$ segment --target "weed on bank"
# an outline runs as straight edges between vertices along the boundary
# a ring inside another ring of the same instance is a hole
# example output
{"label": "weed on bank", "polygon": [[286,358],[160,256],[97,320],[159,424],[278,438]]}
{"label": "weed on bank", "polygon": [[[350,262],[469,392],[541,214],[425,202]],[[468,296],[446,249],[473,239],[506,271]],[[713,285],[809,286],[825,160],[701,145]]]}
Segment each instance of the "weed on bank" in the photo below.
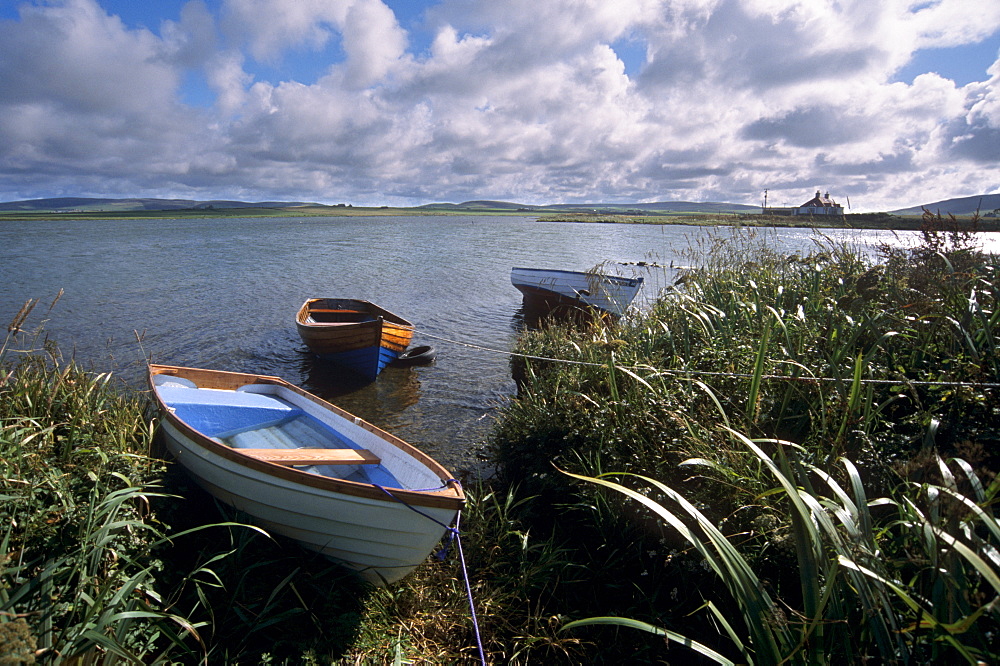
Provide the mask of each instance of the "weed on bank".
{"label": "weed on bank", "polygon": [[523,335],[519,346],[521,390],[498,424],[491,443],[500,472],[497,480],[533,498],[520,514],[534,532],[568,547],[573,571],[586,570],[586,585],[560,584],[545,611],[573,622],[559,632],[582,640],[579,662],[612,662],[623,648],[642,660],[682,658],[676,651],[693,650],[718,663],[840,663],[871,658],[889,664],[940,660],[995,661],[1000,533],[993,515],[1000,434],[997,258],[978,251],[974,234],[949,228],[949,220],[927,215],[920,243],[911,248],[881,247],[874,261],[858,249],[817,238],[815,251],[804,256],[781,256],[755,231],[715,239],[694,250],[693,265],[647,314],[612,326],[556,323]]}

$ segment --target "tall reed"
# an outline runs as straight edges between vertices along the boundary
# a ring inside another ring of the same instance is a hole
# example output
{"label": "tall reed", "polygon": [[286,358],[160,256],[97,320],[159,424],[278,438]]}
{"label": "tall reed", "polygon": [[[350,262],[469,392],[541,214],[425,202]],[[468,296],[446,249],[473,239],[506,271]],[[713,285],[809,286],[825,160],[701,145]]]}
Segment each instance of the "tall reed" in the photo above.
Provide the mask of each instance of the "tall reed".
{"label": "tall reed", "polygon": [[[942,243],[931,219],[921,245],[875,255],[817,236],[813,253],[782,257],[755,231],[711,239],[693,265],[645,314],[613,326],[552,323],[522,336],[517,350],[527,355],[518,398],[506,407],[490,442],[502,482],[515,482],[542,501],[563,506],[537,523],[567,538],[592,539],[588,520],[603,526],[605,543],[618,543],[606,508],[588,519],[580,508],[604,506],[645,533],[624,557],[616,585],[635,585],[660,601],[679,565],[689,576],[690,551],[641,512],[573,485],[553,472],[553,465],[584,478],[609,470],[653,479],[699,512],[678,514],[683,521],[719,526],[709,545],[726,536],[764,587],[798,610],[791,637],[776,628],[751,626],[753,609],[742,620],[763,653],[817,660],[820,652],[848,655],[858,650],[895,658],[933,653],[940,645],[964,655],[964,641],[940,627],[960,622],[968,631],[979,617],[993,617],[989,602],[948,614],[939,605],[917,611],[904,600],[939,589],[942,600],[974,586],[972,598],[989,588],[990,575],[972,565],[954,566],[959,575],[908,588],[896,583],[937,570],[912,568],[932,551],[913,551],[902,521],[876,522],[893,505],[881,499],[869,513],[862,495],[885,497],[901,507],[919,506],[942,485],[938,458],[964,460],[965,477],[989,488],[998,468],[996,330],[998,257]],[[878,556],[892,554],[894,570],[857,552],[849,565],[829,555],[841,544],[848,551],[859,533]],[[644,584],[627,572],[650,570],[643,551],[660,552],[669,547],[664,580]],[[720,626],[735,626],[733,593],[706,606]],[[690,639],[737,661],[752,653],[710,640],[701,628]],[[949,544],[971,525],[962,521],[922,528]],[[839,526],[854,537],[835,536],[815,507],[844,522],[853,510],[856,524]],[[685,605],[647,607],[654,617],[692,611],[696,604],[690,598]],[[994,650],[978,623],[972,649],[988,655]],[[866,625],[856,640],[839,629],[846,617]],[[632,616],[667,635],[681,635],[675,627]],[[757,448],[734,444],[733,432],[748,433]],[[580,546],[577,561],[594,567],[588,547]],[[796,441],[795,456],[784,457],[785,441]],[[995,544],[984,544],[977,553],[984,560]],[[792,485],[775,488],[778,473]],[[919,484],[900,491],[901,478]],[[738,566],[726,559],[719,570]],[[728,583],[754,589],[750,582]]]}
{"label": "tall reed", "polygon": [[155,585],[155,563],[148,551],[165,536],[150,518],[151,501],[160,495],[154,480],[163,471],[162,463],[148,456],[153,433],[140,397],[112,387],[110,375],[87,373],[71,362],[62,364],[54,347],[34,348],[37,337],[26,335],[22,327],[33,304],[29,302],[8,329],[0,372],[0,484],[3,553],[0,559],[0,623],[22,623],[25,645],[37,651],[19,656],[54,663],[103,655],[104,663],[126,662],[133,663],[154,662],[172,654],[198,659],[197,627],[164,606]]}
{"label": "tall reed", "polygon": [[[906,458],[919,451],[931,421],[940,421],[937,444],[954,452],[968,438],[996,440],[1000,431],[988,425],[997,394],[990,384],[997,374],[997,258],[979,254],[975,262],[964,259],[965,273],[955,277],[938,255],[911,248],[908,260],[874,264],[857,250],[818,238],[815,254],[782,258],[750,237],[734,235],[712,245],[708,261],[686,274],[674,292],[665,294],[646,315],[612,329],[554,324],[522,336],[520,350],[532,356],[569,360],[582,365],[564,366],[551,362],[525,361],[529,381],[496,438],[499,458],[516,457],[516,467],[537,465],[536,444],[555,456],[581,446],[601,449],[607,456],[649,460],[643,451],[660,447],[667,454],[681,446],[690,457],[720,451],[715,442],[689,436],[706,415],[724,413],[733,428],[759,436],[792,439],[829,460],[845,454],[863,463]],[[911,283],[936,284],[935,296],[913,301]],[[520,449],[521,433],[504,429],[532,421],[541,424]],[[614,368],[607,367],[609,344],[614,348]]]}
{"label": "tall reed", "polygon": [[[771,440],[777,452],[773,460],[754,442],[735,432],[730,433],[762,462],[778,484],[773,493],[787,501],[801,589],[801,608],[773,599],[749,560],[683,494],[649,477],[622,474],[647,484],[664,499],[657,500],[609,478],[613,473],[595,477],[569,475],[613,490],[640,503],[682,535],[708,563],[742,612],[739,618],[723,615],[714,602],[710,608],[728,635],[740,659],[750,663],[846,663],[861,655],[887,663],[924,663],[960,660],[970,663],[992,662],[999,656],[1000,640],[991,629],[1000,618],[1000,567],[995,558],[1000,542],[1000,527],[990,508],[1000,487],[996,481],[987,489],[965,461],[936,459],[944,484],[904,484],[894,496],[868,500],[858,469],[848,459],[840,460],[847,489],[829,473],[799,460],[799,447]],[[570,622],[563,630],[596,624],[619,624],[656,633],[665,631],[650,624],[605,617]],[[720,663],[734,662],[675,631],[673,637]],[[889,506],[896,512],[879,519],[871,510]],[[969,492],[959,491],[960,480],[966,482]]]}

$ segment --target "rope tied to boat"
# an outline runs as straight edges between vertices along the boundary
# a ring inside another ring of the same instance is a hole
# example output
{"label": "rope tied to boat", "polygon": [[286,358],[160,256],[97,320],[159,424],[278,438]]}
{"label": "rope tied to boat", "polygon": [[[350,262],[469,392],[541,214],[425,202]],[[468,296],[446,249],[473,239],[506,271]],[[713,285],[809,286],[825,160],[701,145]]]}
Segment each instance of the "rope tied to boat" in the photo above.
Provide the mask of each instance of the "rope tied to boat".
{"label": "rope tied to boat", "polygon": [[[487,664],[481,638],[481,634],[465,558],[462,546],[460,528],[461,510],[457,511],[454,528],[445,524],[391,493],[387,488],[377,484],[372,484],[392,499],[420,515],[443,527],[448,535],[448,539],[445,546],[434,556],[441,561],[446,558],[451,542],[456,543],[465,588],[471,616],[474,633],[480,661],[483,666]],[[443,481],[442,488],[453,482],[461,488],[461,482],[453,478]]]}

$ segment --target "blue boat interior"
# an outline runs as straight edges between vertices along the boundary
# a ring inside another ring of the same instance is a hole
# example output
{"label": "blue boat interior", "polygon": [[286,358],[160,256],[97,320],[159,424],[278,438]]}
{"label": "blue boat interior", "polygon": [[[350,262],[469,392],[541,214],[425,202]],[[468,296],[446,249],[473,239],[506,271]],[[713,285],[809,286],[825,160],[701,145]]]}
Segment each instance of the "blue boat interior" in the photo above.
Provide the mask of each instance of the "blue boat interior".
{"label": "blue boat interior", "polygon": [[[260,449],[264,448],[283,449],[307,448],[356,449],[362,448],[325,423],[277,396],[246,391],[216,391],[163,383],[156,388],[164,404],[173,409],[176,416],[204,435],[233,448]],[[301,469],[329,477],[398,488],[401,484],[383,464],[373,465],[322,465],[302,466]]]}

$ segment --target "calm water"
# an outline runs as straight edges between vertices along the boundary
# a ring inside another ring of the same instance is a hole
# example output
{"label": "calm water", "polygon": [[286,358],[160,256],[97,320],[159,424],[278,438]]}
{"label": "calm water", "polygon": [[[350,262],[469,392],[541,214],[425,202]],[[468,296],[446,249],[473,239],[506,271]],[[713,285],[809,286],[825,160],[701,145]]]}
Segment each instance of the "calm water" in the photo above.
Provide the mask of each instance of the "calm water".
{"label": "calm water", "polygon": [[[671,270],[639,268],[637,262],[687,263],[683,251],[711,231],[695,227],[554,223],[522,218],[440,216],[414,217],[166,220],[0,223],[0,316],[7,324],[27,298],[41,298],[28,326],[36,326],[47,318],[45,329],[68,357],[71,353],[88,368],[117,371],[125,381],[139,385],[146,357],[164,363],[278,375],[412,442],[456,472],[477,468],[483,440],[498,406],[514,391],[507,351],[522,325],[521,298],[508,279],[513,265],[583,270],[599,265],[648,278],[641,299],[653,297],[670,279]],[[434,365],[387,369],[375,383],[360,386],[328,367],[313,362],[295,332],[294,314],[305,299],[320,296],[368,299],[416,323],[414,343],[434,345],[438,355]],[[771,230],[768,238],[789,252],[809,251],[815,246],[808,230]],[[61,288],[66,291],[50,314],[46,307]],[[845,231],[827,235],[855,239],[859,232]]]}

